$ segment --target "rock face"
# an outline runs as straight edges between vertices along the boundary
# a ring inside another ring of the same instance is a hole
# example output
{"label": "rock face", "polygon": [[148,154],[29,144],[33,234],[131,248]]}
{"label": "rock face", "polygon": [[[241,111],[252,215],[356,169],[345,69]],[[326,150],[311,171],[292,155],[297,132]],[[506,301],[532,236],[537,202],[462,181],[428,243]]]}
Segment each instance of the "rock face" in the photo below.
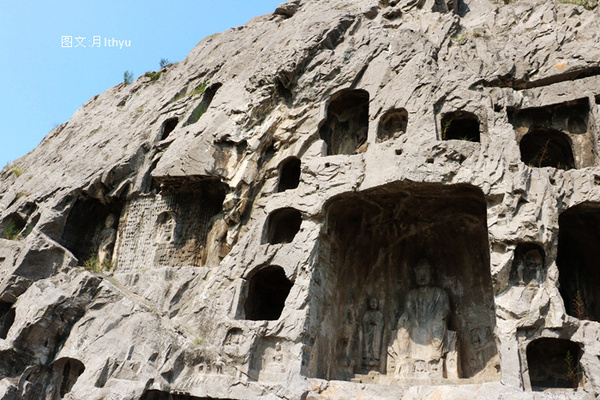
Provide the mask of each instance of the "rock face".
{"label": "rock face", "polygon": [[592,399],[600,396],[600,70],[600,13],[590,1],[585,6],[550,1],[470,2],[349,0],[343,2],[292,0],[246,25],[203,39],[184,61],[92,98],[69,121],[52,131],[33,152],[7,166],[0,175],[0,399],[451,399]]}

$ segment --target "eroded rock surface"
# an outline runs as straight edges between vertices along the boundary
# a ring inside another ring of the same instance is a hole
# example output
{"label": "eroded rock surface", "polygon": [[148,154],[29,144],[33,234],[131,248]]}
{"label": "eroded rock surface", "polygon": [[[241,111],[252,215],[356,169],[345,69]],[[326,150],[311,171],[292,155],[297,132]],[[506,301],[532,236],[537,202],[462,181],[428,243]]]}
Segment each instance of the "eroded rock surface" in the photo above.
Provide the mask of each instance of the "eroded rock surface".
{"label": "eroded rock surface", "polygon": [[[130,85],[120,84],[89,100],[68,122],[51,131],[33,152],[7,166],[0,174],[0,380],[0,399],[439,399],[591,399],[600,397],[600,159],[600,14],[593,1],[581,5],[549,1],[345,1],[292,0],[245,25],[203,39],[184,61],[165,67],[157,80],[146,74]],[[415,268],[423,258],[431,265],[429,279],[418,278]]]}

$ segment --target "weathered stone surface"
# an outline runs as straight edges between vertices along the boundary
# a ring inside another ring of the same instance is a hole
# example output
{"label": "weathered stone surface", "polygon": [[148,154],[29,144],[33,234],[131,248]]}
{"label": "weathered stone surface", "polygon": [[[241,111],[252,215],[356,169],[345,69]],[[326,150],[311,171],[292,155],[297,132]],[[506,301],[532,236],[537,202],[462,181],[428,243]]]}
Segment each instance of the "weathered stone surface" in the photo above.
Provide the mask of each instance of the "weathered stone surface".
{"label": "weathered stone surface", "polygon": [[[596,228],[600,222],[600,19],[597,8],[549,1],[519,1],[507,4],[478,0],[464,2],[355,0],[337,3],[313,0],[293,0],[243,26],[203,39],[184,61],[166,67],[157,81],[145,75],[129,85],[120,84],[91,99],[66,123],[51,131],[37,148],[1,171],[0,177],[0,301],[0,399],[49,399],[392,399],[591,399],[600,397],[600,234]],[[423,257],[431,261],[434,280],[419,284],[412,271]],[[405,369],[396,372],[396,360],[407,360]]]}

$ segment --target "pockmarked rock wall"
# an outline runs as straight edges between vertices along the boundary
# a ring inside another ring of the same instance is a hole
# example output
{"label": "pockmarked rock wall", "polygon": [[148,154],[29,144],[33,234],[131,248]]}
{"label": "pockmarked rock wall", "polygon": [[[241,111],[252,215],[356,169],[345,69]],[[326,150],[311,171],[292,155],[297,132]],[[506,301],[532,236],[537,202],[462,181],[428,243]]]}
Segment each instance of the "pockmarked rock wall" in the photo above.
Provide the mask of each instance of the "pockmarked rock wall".
{"label": "pockmarked rock wall", "polygon": [[0,176],[0,399],[449,399],[592,399],[600,397],[600,53],[600,11],[594,2],[514,1],[355,0],[345,1],[290,0],[270,14],[201,41],[185,60],[163,68],[158,76],[145,74],[130,85],[120,84],[89,100],[69,121],[50,132],[34,151],[4,168]]}

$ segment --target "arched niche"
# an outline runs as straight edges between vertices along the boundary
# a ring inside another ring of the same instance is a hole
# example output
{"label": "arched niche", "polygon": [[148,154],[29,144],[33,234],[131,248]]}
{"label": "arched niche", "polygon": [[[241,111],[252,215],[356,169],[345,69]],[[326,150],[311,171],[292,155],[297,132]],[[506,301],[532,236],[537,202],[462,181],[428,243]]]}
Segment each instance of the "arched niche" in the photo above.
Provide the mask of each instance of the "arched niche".
{"label": "arched niche", "polygon": [[463,111],[455,111],[443,114],[441,121],[441,136],[442,140],[461,140],[473,142],[480,142],[480,125],[479,118],[474,113]]}
{"label": "arched niche", "polygon": [[577,388],[583,378],[579,362],[582,354],[581,348],[578,344],[566,339],[550,338],[539,338],[531,342],[527,345],[526,352],[529,375],[532,390],[541,391],[550,388]]}
{"label": "arched niche", "polygon": [[172,117],[164,121],[161,128],[160,140],[162,140],[166,139],[169,135],[176,127],[180,119],[176,117]]}
{"label": "arched niche", "polygon": [[279,173],[278,192],[282,192],[286,190],[294,189],[298,187],[300,181],[301,167],[301,162],[299,158],[291,156],[282,161],[279,167]]}
{"label": "arched niche", "polygon": [[570,139],[566,134],[556,130],[540,127],[533,127],[524,135],[519,144],[521,155],[521,160],[530,167],[552,167],[565,170],[575,168],[575,164]]}
{"label": "arched niche", "polygon": [[560,291],[568,314],[580,319],[587,319],[600,322],[600,270],[598,266],[600,254],[600,203],[586,202],[570,208],[559,215],[559,229],[557,263],[559,274]]}
{"label": "arched niche", "polygon": [[[495,310],[490,267],[486,201],[481,189],[466,184],[452,185],[396,182],[364,191],[341,194],[330,199],[323,209],[327,219],[319,238],[314,277],[310,290],[311,304],[310,314],[317,316],[312,323],[319,327],[317,336],[312,339],[311,360],[304,371],[306,375],[317,378],[351,380],[360,374],[366,380],[370,371],[378,371],[378,383],[392,383],[407,376],[405,371],[397,371],[398,361],[404,354],[400,351],[394,360],[390,355],[407,321],[401,318],[407,309],[407,299],[413,290],[420,288],[416,268],[422,259],[428,259],[431,265],[432,282],[445,315],[443,329],[447,329],[445,359],[437,378],[429,381],[439,383],[451,376],[482,381],[499,380],[499,358],[495,338]],[[374,363],[365,364],[365,321],[373,321],[381,328],[373,336]],[[419,366],[415,368],[428,368],[433,366]]]}
{"label": "arched niche", "polygon": [[378,126],[377,137],[377,141],[381,142],[398,137],[406,132],[408,121],[408,113],[406,109],[402,108],[394,108],[385,112],[380,119]]}
{"label": "arched niche", "polygon": [[62,399],[66,394],[70,392],[80,375],[84,372],[85,368],[84,364],[80,361],[72,358],[65,357],[57,360],[52,364],[53,371],[54,383],[59,390],[59,395]]}
{"label": "arched niche", "polygon": [[538,286],[544,281],[546,272],[545,269],[545,253],[542,247],[535,243],[521,243],[517,245],[514,253],[514,257],[510,274],[510,282],[512,285],[525,286]]}
{"label": "arched niche", "polygon": [[299,230],[302,222],[301,212],[293,208],[283,208],[274,211],[269,215],[267,219],[263,236],[263,243],[275,244],[284,243],[291,243]]}
{"label": "arched niche", "polygon": [[357,89],[353,90],[349,89],[345,89],[334,94],[331,98],[326,111],[326,119],[319,131],[320,137],[327,143],[327,155],[346,154],[354,154],[361,145],[367,141],[369,117],[369,93],[365,90]]}
{"label": "arched niche", "polygon": [[287,298],[293,284],[286,276],[283,268],[276,266],[267,266],[258,269],[252,273],[248,280],[246,289],[247,295],[243,305],[244,313],[244,319],[251,320],[276,320],[280,318],[282,312]]}

